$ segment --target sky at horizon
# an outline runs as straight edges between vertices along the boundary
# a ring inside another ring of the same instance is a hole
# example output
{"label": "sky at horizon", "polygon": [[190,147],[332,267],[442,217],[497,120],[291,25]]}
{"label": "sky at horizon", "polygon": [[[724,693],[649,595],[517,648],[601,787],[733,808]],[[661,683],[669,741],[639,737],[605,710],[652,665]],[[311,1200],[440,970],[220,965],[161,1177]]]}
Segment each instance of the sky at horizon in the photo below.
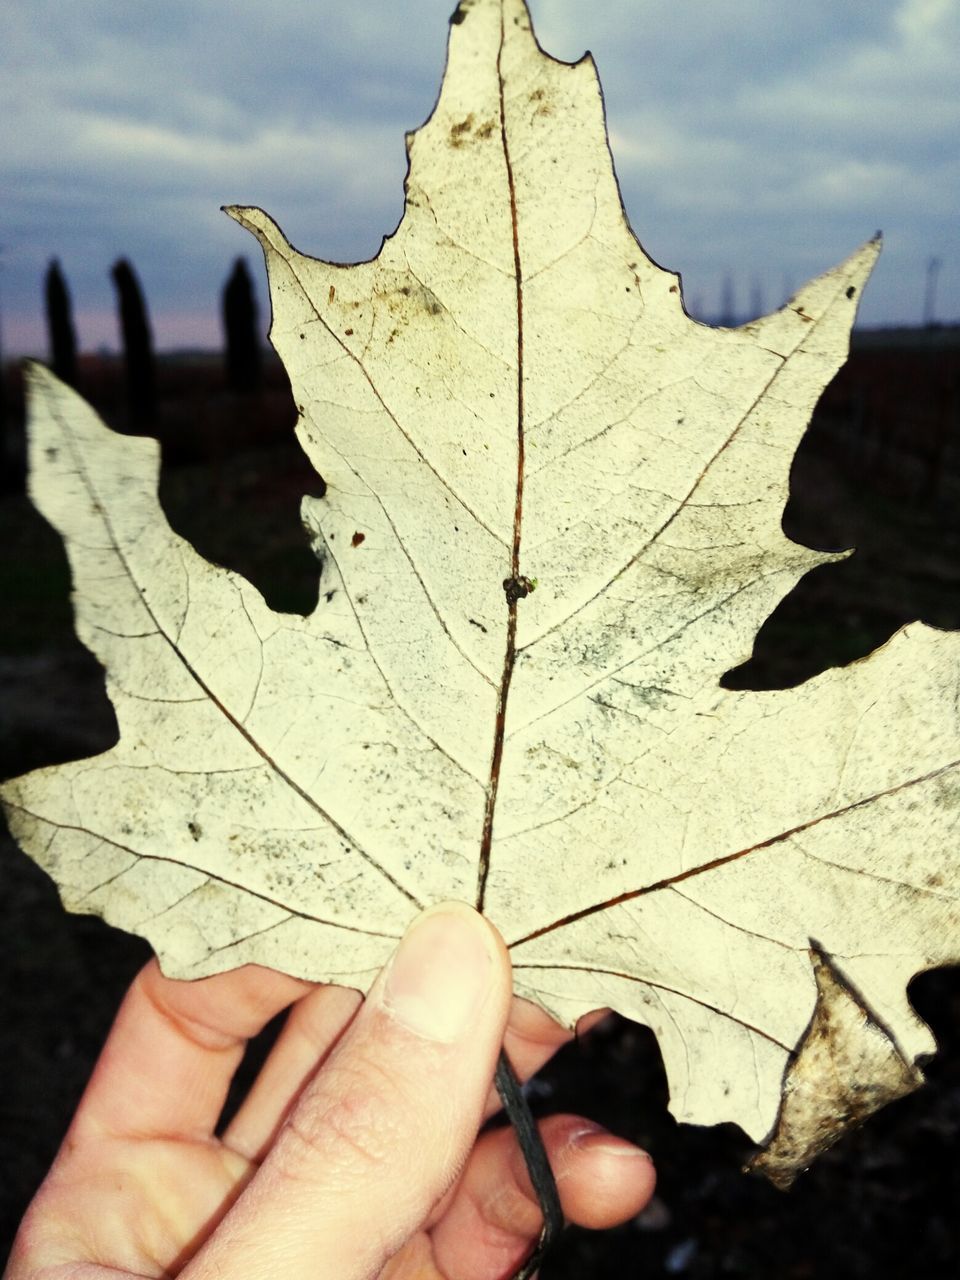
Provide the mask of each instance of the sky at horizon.
{"label": "sky at horizon", "polygon": [[[159,349],[220,346],[219,294],[236,255],[247,257],[267,324],[266,288],[259,248],[218,207],[233,202],[264,206],[300,250],[342,262],[373,256],[402,213],[403,133],[427,118],[440,83],[451,0],[394,0],[378,4],[325,0],[173,0],[157,5],[120,0],[34,0],[0,11],[0,338],[4,356],[47,353],[41,289],[48,262],[58,256],[70,286],[81,350],[115,349],[119,340],[109,267],[121,255],[129,257],[142,280]],[[538,38],[547,51],[569,61],[592,49],[604,89],[612,149],[630,221],[649,256],[682,274],[687,305],[695,315],[718,317],[730,295],[740,318],[777,307],[808,278],[834,265],[880,228],[886,245],[862,304],[862,326],[921,324],[932,270],[936,283],[934,320],[960,323],[960,5],[950,0],[809,0],[802,6],[743,0],[733,7],[708,0],[530,0]]]}

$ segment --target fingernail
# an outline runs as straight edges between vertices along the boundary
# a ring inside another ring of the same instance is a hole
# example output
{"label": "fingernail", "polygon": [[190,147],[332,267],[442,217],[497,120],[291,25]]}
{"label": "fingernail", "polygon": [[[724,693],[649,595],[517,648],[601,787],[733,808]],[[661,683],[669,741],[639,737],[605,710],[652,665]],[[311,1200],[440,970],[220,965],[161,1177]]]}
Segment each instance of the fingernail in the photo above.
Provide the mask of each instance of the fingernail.
{"label": "fingernail", "polygon": [[381,997],[381,1006],[391,1017],[419,1036],[439,1042],[453,1042],[463,1037],[481,1008],[490,989],[494,942],[491,932],[478,914],[463,903],[447,903],[430,909],[410,925],[389,965]]}
{"label": "fingernail", "polygon": [[648,1161],[653,1160],[649,1153],[623,1139],[618,1138],[599,1125],[586,1125],[581,1129],[575,1130],[570,1136],[570,1145],[595,1152],[600,1151],[604,1153],[620,1157],[640,1157]]}

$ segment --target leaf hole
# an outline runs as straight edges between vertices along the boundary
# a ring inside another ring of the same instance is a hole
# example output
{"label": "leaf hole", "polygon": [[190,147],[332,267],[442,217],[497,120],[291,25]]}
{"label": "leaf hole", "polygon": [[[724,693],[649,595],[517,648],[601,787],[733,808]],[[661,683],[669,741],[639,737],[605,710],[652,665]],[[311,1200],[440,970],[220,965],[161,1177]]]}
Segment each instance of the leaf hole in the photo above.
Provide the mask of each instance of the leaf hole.
{"label": "leaf hole", "polygon": [[909,344],[869,333],[857,340],[850,360],[825,391],[794,460],[782,528],[789,538],[815,550],[835,552],[856,548],[847,559],[817,567],[806,574],[760,627],[750,660],[723,675],[723,688],[763,690],[794,687],[828,669],[845,666],[877,649],[904,625],[917,620],[942,630],[960,630],[960,363],[960,348],[932,334]]}

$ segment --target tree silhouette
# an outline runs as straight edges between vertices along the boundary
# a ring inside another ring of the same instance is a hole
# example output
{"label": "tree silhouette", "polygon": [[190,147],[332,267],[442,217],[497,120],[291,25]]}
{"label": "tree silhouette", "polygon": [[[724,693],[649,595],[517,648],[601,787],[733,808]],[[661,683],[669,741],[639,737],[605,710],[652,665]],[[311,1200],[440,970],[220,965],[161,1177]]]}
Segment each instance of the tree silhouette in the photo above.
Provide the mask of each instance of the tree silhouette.
{"label": "tree silhouette", "polygon": [[74,387],[77,383],[77,347],[72,315],[72,305],[66,281],[57,258],[52,258],[45,277],[45,297],[51,366],[54,373],[65,382]]}
{"label": "tree silhouette", "polygon": [[724,276],[721,290],[720,311],[717,323],[723,327],[735,327],[737,323],[735,289],[733,278],[729,273]]}
{"label": "tree silhouette", "polygon": [[125,358],[128,412],[131,424],[151,424],[155,418],[156,396],[156,380],[152,336],[142,290],[132,267],[127,259],[121,258],[114,264],[111,273],[118,295],[119,314]]}
{"label": "tree silhouette", "polygon": [[239,393],[248,393],[260,390],[262,367],[261,348],[258,331],[258,317],[252,282],[245,259],[238,256],[224,288],[222,298],[222,311],[226,345],[225,361],[228,387]]}

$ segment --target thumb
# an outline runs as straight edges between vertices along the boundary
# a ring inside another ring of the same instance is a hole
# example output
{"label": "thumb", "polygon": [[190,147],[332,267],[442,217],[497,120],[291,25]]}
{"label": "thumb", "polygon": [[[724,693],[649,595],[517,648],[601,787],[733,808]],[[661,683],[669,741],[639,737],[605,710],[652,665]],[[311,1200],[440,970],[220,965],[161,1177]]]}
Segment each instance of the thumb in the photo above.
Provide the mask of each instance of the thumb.
{"label": "thumb", "polygon": [[450,903],[429,910],[413,922],[337,1049],[307,1086],[259,1171],[210,1240],[181,1275],[189,1278],[282,1275],[288,1280],[333,1276],[346,1280],[373,1276],[422,1224],[459,1174],[474,1143],[505,1028],[511,997],[510,964],[502,939],[484,919],[464,904]]}

